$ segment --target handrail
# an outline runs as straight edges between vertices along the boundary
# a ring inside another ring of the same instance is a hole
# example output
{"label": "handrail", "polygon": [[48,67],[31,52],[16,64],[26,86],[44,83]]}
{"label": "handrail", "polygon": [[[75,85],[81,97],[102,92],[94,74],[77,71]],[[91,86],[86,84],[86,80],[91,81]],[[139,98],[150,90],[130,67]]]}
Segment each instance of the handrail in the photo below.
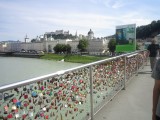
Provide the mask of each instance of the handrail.
{"label": "handrail", "polygon": [[[145,50],[141,51],[137,51],[120,55],[102,60],[83,65],[73,68],[65,70],[58,71],[54,73],[30,79],[27,80],[6,85],[0,87],[0,118],[6,119],[15,117],[19,119],[23,118],[30,119],[34,118],[35,119],[39,118],[43,119],[47,118],[56,119],[62,118],[73,119],[76,117],[77,120],[84,119],[89,119],[93,120],[93,116],[104,106],[104,104],[111,100],[117,93],[123,89],[125,89],[125,85],[127,81],[136,74],[140,67],[143,67],[145,61],[147,57]],[[75,113],[73,116],[73,111]],[[77,107],[80,106],[80,108]]]}
{"label": "handrail", "polygon": [[0,86],[0,92],[6,91],[6,90],[15,88],[19,86],[24,85],[30,84],[35,82],[40,81],[44,79],[46,79],[57,75],[66,73],[72,71],[77,70],[75,69],[80,69],[86,67],[88,67],[95,64],[99,64],[104,62],[107,61],[105,62],[115,59],[129,55],[135,54],[139,51],[135,51],[137,52],[133,52],[117,56],[113,57],[98,61],[90,63],[76,67],[70,69],[57,71],[57,72],[49,74],[34,78],[25,80],[24,81],[8,84],[9,85]]}

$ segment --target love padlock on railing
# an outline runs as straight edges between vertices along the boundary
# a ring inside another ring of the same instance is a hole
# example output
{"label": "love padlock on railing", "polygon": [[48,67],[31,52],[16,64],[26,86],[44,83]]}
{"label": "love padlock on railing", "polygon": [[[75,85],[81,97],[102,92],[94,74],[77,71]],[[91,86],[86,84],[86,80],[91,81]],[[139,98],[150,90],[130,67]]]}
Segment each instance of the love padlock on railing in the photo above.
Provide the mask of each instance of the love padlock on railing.
{"label": "love padlock on railing", "polygon": [[28,99],[28,93],[26,92],[23,94],[24,98],[24,99]]}

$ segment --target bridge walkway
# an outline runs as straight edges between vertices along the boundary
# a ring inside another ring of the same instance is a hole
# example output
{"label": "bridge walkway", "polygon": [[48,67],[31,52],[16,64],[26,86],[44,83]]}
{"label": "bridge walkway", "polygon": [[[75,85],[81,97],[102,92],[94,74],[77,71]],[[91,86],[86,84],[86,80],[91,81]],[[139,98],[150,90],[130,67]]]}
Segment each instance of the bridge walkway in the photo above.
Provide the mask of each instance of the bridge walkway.
{"label": "bridge walkway", "polygon": [[94,120],[151,120],[152,116],[152,91],[154,83],[154,81],[152,77],[151,79],[151,74],[150,65],[148,64],[142,69],[138,72],[138,76],[136,76],[132,79],[128,83],[126,86],[126,90],[122,90],[114,99],[105,106],[94,116]]}

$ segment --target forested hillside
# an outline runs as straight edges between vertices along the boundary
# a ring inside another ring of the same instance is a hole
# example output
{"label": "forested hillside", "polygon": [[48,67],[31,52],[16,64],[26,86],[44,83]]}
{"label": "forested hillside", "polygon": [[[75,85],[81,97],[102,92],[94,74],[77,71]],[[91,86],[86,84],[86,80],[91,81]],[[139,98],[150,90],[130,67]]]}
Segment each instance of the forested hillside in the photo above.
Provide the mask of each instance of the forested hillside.
{"label": "forested hillside", "polygon": [[152,21],[151,24],[146,25],[142,26],[138,26],[136,29],[137,35],[137,39],[141,39],[152,38],[159,34],[160,34],[160,20],[156,21]]}

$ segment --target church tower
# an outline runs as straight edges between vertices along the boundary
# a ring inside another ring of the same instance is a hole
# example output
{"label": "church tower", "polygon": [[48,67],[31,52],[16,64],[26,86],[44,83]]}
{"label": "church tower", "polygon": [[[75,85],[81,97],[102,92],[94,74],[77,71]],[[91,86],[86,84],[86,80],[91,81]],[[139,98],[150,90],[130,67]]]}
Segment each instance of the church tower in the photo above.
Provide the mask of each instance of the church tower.
{"label": "church tower", "polygon": [[94,34],[92,30],[90,28],[90,31],[88,33],[88,39],[90,40],[94,38]]}

